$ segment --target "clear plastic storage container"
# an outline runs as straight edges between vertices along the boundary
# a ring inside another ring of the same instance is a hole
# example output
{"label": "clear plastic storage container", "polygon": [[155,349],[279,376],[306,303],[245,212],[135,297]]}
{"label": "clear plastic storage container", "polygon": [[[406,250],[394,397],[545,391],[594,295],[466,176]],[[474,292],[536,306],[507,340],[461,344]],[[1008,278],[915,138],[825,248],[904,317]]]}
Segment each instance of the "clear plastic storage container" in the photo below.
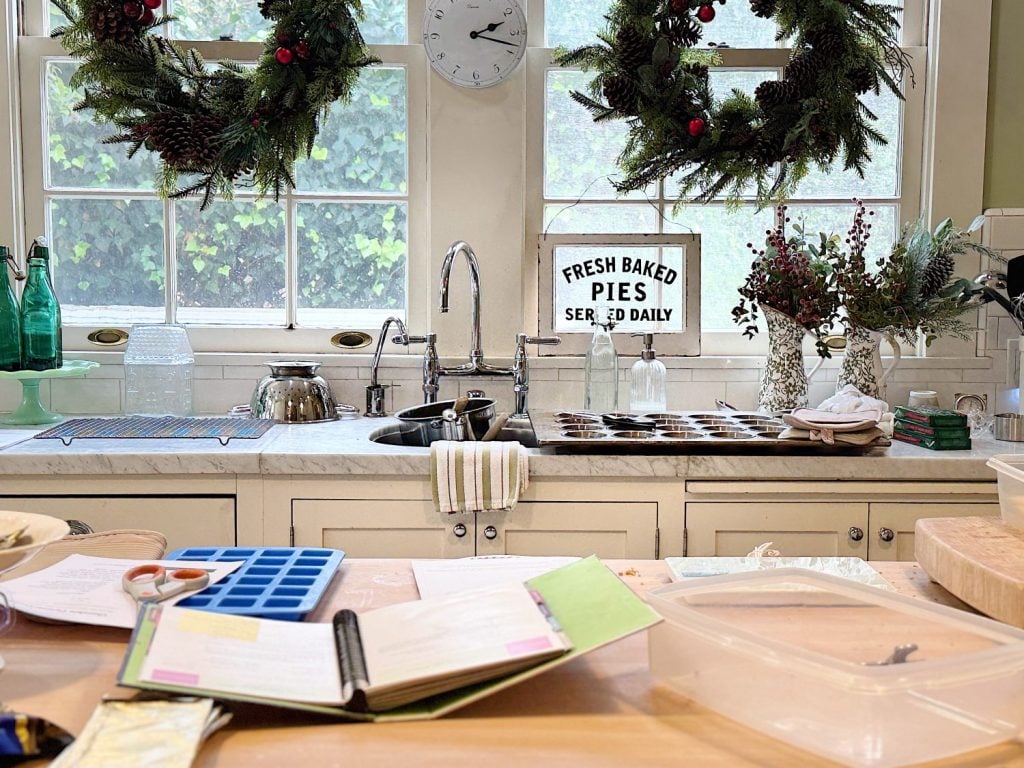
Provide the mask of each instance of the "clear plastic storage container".
{"label": "clear plastic storage container", "polygon": [[986,465],[996,470],[998,479],[998,492],[1002,519],[1008,524],[1024,528],[1024,455],[1007,454],[991,457]]}
{"label": "clear plastic storage container", "polygon": [[167,415],[184,416],[193,414],[193,375],[194,357],[184,326],[171,324],[134,325],[130,332],[124,355],[125,377],[125,415]]}
{"label": "clear plastic storage container", "polygon": [[851,766],[898,766],[941,758],[1019,737],[1024,726],[1024,632],[985,618],[823,574],[797,569],[777,570],[713,577],[661,587],[648,593],[648,602],[667,620],[649,630],[651,672],[664,683],[692,699],[771,736]]}

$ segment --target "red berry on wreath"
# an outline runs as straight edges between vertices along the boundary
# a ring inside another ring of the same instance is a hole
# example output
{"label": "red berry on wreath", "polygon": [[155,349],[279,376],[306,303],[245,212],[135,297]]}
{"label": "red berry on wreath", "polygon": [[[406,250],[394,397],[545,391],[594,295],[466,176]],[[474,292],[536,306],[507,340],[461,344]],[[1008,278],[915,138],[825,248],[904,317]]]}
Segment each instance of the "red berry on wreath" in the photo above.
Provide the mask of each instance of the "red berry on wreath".
{"label": "red berry on wreath", "polygon": [[295,54],[301,59],[308,59],[310,55],[310,48],[308,43],[304,40],[301,40],[295,45],[294,50]]}
{"label": "red berry on wreath", "polygon": [[689,9],[689,0],[671,0],[670,5],[672,13],[679,15],[686,13]]}
{"label": "red berry on wreath", "polygon": [[154,23],[155,19],[155,15],[153,11],[149,8],[144,8],[140,17],[139,16],[139,21],[143,26],[148,26]]}
{"label": "red berry on wreath", "polygon": [[262,122],[258,116],[254,116],[250,121],[250,125],[255,128],[258,128]]}
{"label": "red berry on wreath", "polygon": [[291,63],[293,59],[293,52],[287,48],[279,47],[275,52],[275,58],[278,63],[282,65],[287,65]]}
{"label": "red berry on wreath", "polygon": [[162,3],[162,0],[142,0],[143,5],[147,8],[154,10],[160,7]]}
{"label": "red berry on wreath", "polygon": [[703,134],[705,130],[705,120],[699,117],[695,117],[690,120],[687,127],[688,134],[695,138]]}
{"label": "red berry on wreath", "polygon": [[709,23],[715,18],[716,12],[713,6],[709,4],[700,6],[697,12],[697,16],[700,21],[704,23]]}
{"label": "red berry on wreath", "polygon": [[125,2],[122,8],[124,15],[131,19],[136,20],[140,18],[143,12],[142,6],[136,2]]}

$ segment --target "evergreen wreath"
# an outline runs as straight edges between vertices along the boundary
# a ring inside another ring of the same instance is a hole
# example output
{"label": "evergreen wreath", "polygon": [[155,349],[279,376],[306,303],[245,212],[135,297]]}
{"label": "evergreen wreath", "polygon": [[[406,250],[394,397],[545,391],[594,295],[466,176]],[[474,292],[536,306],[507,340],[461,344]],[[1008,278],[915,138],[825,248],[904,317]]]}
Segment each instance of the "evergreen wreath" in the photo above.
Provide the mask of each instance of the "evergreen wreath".
{"label": "evergreen wreath", "polygon": [[595,122],[625,118],[630,131],[618,163],[625,177],[614,184],[620,192],[640,190],[672,174],[680,173],[680,197],[706,202],[722,194],[735,200],[755,189],[759,207],[790,196],[813,164],[825,170],[841,155],[846,169],[854,169],[863,177],[871,146],[885,144],[887,139],[870,124],[877,118],[859,96],[885,87],[902,99],[900,84],[911,63],[897,43],[900,8],[864,0],[749,0],[753,14],[777,22],[779,40],[791,39],[792,54],[781,80],[762,81],[752,96],[735,89],[723,100],[715,99],[709,86],[709,67],[721,63],[716,51],[696,49],[704,26],[715,19],[714,0],[615,0],[606,16],[607,28],[598,34],[600,43],[557,52],[556,63],[596,72],[585,93],[574,91],[570,96],[589,110]]}
{"label": "evergreen wreath", "polygon": [[98,120],[111,123],[118,130],[103,143],[127,143],[130,158],[143,147],[160,155],[158,189],[162,195],[176,198],[202,193],[204,209],[217,193],[229,198],[236,184],[254,185],[262,195],[272,191],[276,199],[285,188],[294,188],[293,166],[301,154],[310,155],[321,123],[336,100],[348,101],[361,68],[380,62],[369,53],[356,22],[363,17],[360,0],[259,0],[260,14],[275,23],[254,70],[228,61],[210,69],[199,54],[153,32],[173,18],[155,15],[163,0],[51,0],[71,22],[53,32],[68,52],[82,61],[70,84],[84,87],[85,95],[75,110],[93,109]]}

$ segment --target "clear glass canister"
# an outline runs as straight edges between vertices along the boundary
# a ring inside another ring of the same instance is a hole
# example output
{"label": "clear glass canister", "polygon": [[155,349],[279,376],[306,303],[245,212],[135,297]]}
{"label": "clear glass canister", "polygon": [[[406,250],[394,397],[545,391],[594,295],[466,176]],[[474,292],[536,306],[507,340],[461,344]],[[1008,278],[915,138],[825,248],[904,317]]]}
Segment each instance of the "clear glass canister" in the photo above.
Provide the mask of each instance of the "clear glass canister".
{"label": "clear glass canister", "polygon": [[184,416],[193,414],[193,375],[194,357],[185,328],[175,324],[148,324],[132,326],[124,355],[125,375],[125,415],[171,415]]}

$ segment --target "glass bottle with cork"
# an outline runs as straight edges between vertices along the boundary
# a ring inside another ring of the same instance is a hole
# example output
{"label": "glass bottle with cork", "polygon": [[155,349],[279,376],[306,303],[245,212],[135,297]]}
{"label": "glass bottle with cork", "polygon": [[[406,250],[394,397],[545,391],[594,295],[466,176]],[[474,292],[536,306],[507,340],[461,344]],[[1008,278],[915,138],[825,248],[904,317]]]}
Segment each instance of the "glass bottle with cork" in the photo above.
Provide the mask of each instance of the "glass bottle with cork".
{"label": "glass bottle with cork", "polygon": [[63,365],[61,318],[60,307],[52,286],[49,271],[49,251],[44,238],[40,237],[33,242],[27,257],[28,277],[22,297],[20,316],[22,351],[22,368],[30,370],[45,370],[59,368]]}
{"label": "glass bottle with cork", "polygon": [[0,246],[0,371],[16,371],[22,368],[22,355],[20,309],[8,273],[8,268],[12,269],[17,280],[25,280],[25,275],[21,271],[7,246]]}
{"label": "glass bottle with cork", "polygon": [[600,413],[614,412],[617,408],[618,390],[618,359],[611,333],[615,325],[608,307],[595,307],[594,333],[585,357],[585,387],[584,410]]}

